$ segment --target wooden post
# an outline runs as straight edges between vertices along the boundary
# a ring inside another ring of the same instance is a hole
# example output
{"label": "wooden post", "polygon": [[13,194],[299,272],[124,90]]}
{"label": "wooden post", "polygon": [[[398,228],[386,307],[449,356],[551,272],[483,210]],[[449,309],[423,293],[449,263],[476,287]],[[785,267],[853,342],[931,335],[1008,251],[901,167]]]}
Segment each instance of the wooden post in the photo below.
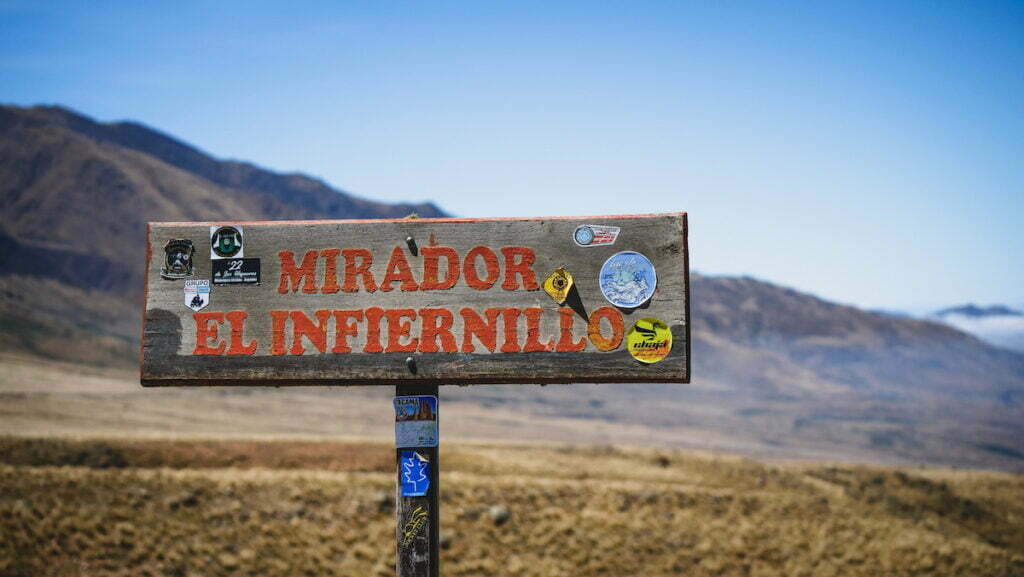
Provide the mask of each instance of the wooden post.
{"label": "wooden post", "polygon": [[[439,501],[439,442],[437,447],[396,447],[396,536],[397,544],[396,573],[398,577],[439,577],[439,520],[440,516]],[[413,450],[429,462],[429,487],[425,496],[408,497],[402,496],[402,478],[401,455],[403,450],[408,451]],[[427,395],[438,396],[438,385],[396,385],[396,396]]]}

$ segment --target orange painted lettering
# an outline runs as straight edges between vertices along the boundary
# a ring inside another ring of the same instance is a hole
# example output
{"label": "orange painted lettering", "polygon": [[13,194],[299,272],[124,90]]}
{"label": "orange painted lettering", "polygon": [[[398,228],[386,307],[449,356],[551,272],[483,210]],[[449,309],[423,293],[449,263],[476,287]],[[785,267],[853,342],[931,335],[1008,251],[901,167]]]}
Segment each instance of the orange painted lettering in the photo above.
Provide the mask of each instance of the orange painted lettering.
{"label": "orange painted lettering", "polygon": [[317,288],[315,279],[317,251],[313,250],[307,251],[300,266],[296,268],[294,260],[294,255],[291,251],[283,250],[278,253],[280,264],[280,279],[278,293],[285,294],[289,292],[289,282],[291,286],[291,292],[297,291],[301,280],[303,293],[317,293]]}
{"label": "orange painted lettering", "polygon": [[[336,328],[335,345],[332,349],[332,353],[347,353],[351,352],[351,348],[348,344],[347,340],[349,336],[354,337],[358,335],[358,322],[362,321],[364,316],[362,310],[333,310]],[[351,318],[351,322],[346,321]]]}
{"label": "orange painted lettering", "polygon": [[[195,355],[222,355],[226,347],[226,343],[219,340],[218,333],[218,328],[220,324],[224,322],[224,314],[219,312],[211,312],[203,313],[197,312],[192,315],[196,324],[196,344],[193,353]],[[214,347],[210,347],[208,343],[211,339],[220,343]],[[216,323],[211,325],[211,322]]]}
{"label": "orange painted lettering", "polygon": [[543,309],[536,307],[531,307],[523,310],[523,314],[526,318],[527,338],[522,350],[524,353],[544,351],[549,351],[554,349],[554,343],[552,338],[546,345],[539,341],[540,333],[540,320],[543,313]]}
{"label": "orange painted lettering", "polygon": [[471,338],[475,336],[488,351],[494,352],[496,346],[497,328],[497,319],[503,310],[499,308],[489,308],[485,310],[486,322],[471,308],[461,308],[460,313],[463,319],[464,331],[462,347],[462,353],[472,353],[475,349]]}
{"label": "orange painted lettering", "polygon": [[272,321],[272,343],[270,351],[270,355],[282,355],[286,353],[285,344],[285,327],[286,321],[289,315],[288,311],[272,310],[270,313]]}
{"label": "orange painted lettering", "polygon": [[304,312],[295,310],[290,313],[293,329],[293,339],[292,346],[290,351],[292,355],[302,355],[305,351],[302,341],[302,337],[306,337],[317,350],[322,353],[326,351],[327,331],[327,322],[331,312],[327,310],[316,310],[315,314],[317,321],[316,325]]}
{"label": "orange painted lettering", "polygon": [[574,311],[570,308],[563,307],[559,309],[560,319],[560,337],[554,349],[559,352],[568,352],[581,351],[586,348],[586,337],[581,337],[579,341],[573,342],[573,335],[572,331],[575,318]]}
{"label": "orange painted lettering", "polygon": [[[489,248],[482,246],[477,246],[470,250],[466,255],[464,262],[464,269],[463,273],[468,285],[477,290],[487,290],[491,288],[497,280],[500,274],[498,259],[495,253]],[[479,277],[476,265],[476,259],[482,256],[486,270],[486,278],[482,279]]]}
{"label": "orange painted lettering", "polygon": [[504,341],[500,351],[503,353],[516,353],[521,351],[518,342],[517,323],[520,312],[519,308],[503,308]]}
{"label": "orange painted lettering", "polygon": [[379,353],[383,351],[380,341],[380,322],[385,313],[384,310],[378,307],[372,307],[365,310],[367,336],[363,351],[365,353]]}
{"label": "orange painted lettering", "polygon": [[[420,290],[445,290],[454,287],[458,280],[460,272],[457,252],[449,247],[440,247],[428,246],[422,248],[424,272]],[[447,261],[444,281],[438,281],[439,271],[439,261],[442,257]]]}
{"label": "orange painted lettering", "polygon": [[323,249],[319,252],[325,263],[324,283],[320,291],[325,294],[331,294],[336,293],[341,289],[337,282],[337,257],[342,250],[335,248],[328,249]]}
{"label": "orange painted lettering", "polygon": [[532,266],[535,260],[535,255],[533,250],[527,247],[503,247],[501,251],[504,257],[505,271],[505,278],[501,288],[505,290],[517,290],[519,286],[517,276],[522,276],[524,289],[530,291],[539,289]]}
{"label": "orange painted lettering", "polygon": [[380,290],[387,292],[392,290],[391,283],[397,281],[401,281],[400,287],[401,291],[416,291],[418,286],[413,277],[412,272],[405,257],[404,252],[400,246],[396,246],[393,250],[387,267],[385,276],[380,285]]}
{"label": "orange painted lettering", "polygon": [[244,311],[232,311],[225,314],[226,319],[230,324],[231,333],[230,340],[230,346],[225,354],[230,355],[250,355],[254,354],[257,348],[257,344],[256,340],[251,340],[248,345],[243,345],[244,329],[244,324],[248,314]]}
{"label": "orange painted lettering", "polygon": [[[620,312],[615,308],[608,306],[603,306],[593,311],[590,316],[588,326],[588,336],[590,340],[599,351],[608,351],[613,350],[619,347],[624,336],[624,323]],[[601,319],[607,320],[611,327],[612,333],[610,337],[605,337],[601,331]]]}
{"label": "orange painted lettering", "polygon": [[[418,343],[418,338],[410,338],[408,344],[403,344],[400,342],[402,338],[409,338],[411,329],[411,321],[416,319],[417,315],[415,309],[388,309],[383,312],[388,320],[388,343],[385,352],[389,353],[394,352],[413,352],[417,349]],[[402,320],[406,318],[410,320]]]}
{"label": "orange painted lettering", "polygon": [[[373,262],[372,253],[365,249],[344,249],[341,254],[345,260],[345,266],[344,281],[342,290],[347,293],[357,292],[359,290],[356,282],[356,277],[361,277],[364,291],[370,293],[375,292],[377,288],[370,268]],[[359,259],[360,263],[356,265],[356,259]]]}
{"label": "orange painted lettering", "polygon": [[441,308],[424,308],[419,310],[421,325],[420,343],[419,350],[423,353],[435,353],[440,351],[436,341],[440,338],[440,350],[447,353],[456,352],[455,338],[451,331],[453,324],[453,315],[451,311]]}

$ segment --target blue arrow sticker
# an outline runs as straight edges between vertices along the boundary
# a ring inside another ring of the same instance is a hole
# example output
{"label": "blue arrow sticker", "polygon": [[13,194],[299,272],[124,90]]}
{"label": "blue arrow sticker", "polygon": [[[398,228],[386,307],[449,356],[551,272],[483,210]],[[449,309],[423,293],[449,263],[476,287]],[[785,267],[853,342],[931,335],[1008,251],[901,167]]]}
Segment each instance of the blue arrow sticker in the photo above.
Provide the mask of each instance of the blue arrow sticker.
{"label": "blue arrow sticker", "polygon": [[399,465],[401,478],[401,493],[402,497],[425,496],[429,487],[430,479],[430,462],[415,451],[401,451],[400,461]]}

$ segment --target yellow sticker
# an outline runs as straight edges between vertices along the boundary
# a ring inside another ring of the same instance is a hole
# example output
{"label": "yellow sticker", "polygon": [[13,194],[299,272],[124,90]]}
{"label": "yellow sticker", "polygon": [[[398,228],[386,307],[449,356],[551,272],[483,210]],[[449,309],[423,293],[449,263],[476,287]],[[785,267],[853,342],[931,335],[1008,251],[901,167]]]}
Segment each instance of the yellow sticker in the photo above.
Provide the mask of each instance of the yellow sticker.
{"label": "yellow sticker", "polygon": [[556,303],[561,304],[565,302],[573,285],[573,277],[569,272],[562,268],[558,268],[544,281],[543,286],[544,290]]}
{"label": "yellow sticker", "polygon": [[672,345],[672,335],[667,325],[659,319],[653,318],[644,318],[635,322],[626,335],[627,348],[632,356],[639,361],[646,363],[655,363],[665,358],[670,352]]}

